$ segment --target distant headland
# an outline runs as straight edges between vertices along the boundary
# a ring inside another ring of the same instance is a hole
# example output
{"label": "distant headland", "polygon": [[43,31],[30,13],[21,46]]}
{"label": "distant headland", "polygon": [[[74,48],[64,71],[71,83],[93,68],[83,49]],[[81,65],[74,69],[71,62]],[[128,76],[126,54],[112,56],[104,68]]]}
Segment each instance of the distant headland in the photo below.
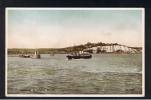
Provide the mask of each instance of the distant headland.
{"label": "distant headland", "polygon": [[142,47],[132,47],[116,43],[104,43],[100,42],[96,43],[87,42],[86,44],[83,44],[71,46],[63,48],[32,48],[34,49],[28,48],[8,48],[8,54],[33,54],[35,51],[35,49],[39,51],[40,54],[65,54],[73,52],[78,52],[82,51],[83,52],[87,52],[96,54],[103,53],[141,53],[142,51]]}

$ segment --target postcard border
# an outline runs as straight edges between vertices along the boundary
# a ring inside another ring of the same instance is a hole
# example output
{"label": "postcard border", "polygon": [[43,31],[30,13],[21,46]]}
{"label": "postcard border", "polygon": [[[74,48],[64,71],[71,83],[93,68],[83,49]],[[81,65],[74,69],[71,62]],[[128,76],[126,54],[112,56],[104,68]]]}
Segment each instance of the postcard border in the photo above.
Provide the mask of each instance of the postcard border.
{"label": "postcard border", "polygon": [[[5,10],[5,35],[6,33],[5,38],[5,96],[8,97],[144,97],[145,95],[145,63],[144,65],[145,61],[145,11],[144,13],[145,8],[142,7],[140,8],[135,7],[137,8],[56,8],[58,7],[50,8],[43,8],[37,7],[39,8],[21,7],[6,7]],[[66,94],[68,95],[62,94],[8,94],[7,91],[7,68],[8,70],[7,65],[7,37],[8,33],[7,31],[8,19],[7,21],[8,17],[8,10],[141,10],[142,12],[142,29],[143,27],[142,31],[144,31],[141,33],[144,33],[142,37],[142,44],[143,42],[142,51],[142,94],[136,94],[138,95],[132,94],[109,94],[109,95],[107,94],[103,95],[105,94],[100,94],[94,95],[90,94],[84,95],[86,94]]]}

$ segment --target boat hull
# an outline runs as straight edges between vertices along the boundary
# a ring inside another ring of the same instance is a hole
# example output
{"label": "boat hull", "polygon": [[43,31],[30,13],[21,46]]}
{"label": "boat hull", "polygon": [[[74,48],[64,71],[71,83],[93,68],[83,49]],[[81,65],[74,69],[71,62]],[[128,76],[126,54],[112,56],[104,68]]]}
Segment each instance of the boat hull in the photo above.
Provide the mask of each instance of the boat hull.
{"label": "boat hull", "polygon": [[30,55],[19,55],[19,57],[26,58],[30,58]]}
{"label": "boat hull", "polygon": [[81,55],[83,56],[79,55],[79,56],[70,55],[65,56],[69,59],[88,59],[92,58],[92,55],[83,55],[85,56]]}
{"label": "boat hull", "polygon": [[34,55],[30,58],[36,59],[40,59],[42,57],[39,55]]}

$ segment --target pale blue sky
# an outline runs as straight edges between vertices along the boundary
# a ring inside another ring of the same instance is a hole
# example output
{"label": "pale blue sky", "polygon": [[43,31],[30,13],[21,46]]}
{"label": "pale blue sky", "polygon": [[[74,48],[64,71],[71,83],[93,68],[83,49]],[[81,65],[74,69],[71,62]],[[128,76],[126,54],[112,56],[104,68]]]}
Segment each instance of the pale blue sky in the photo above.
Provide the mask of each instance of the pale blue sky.
{"label": "pale blue sky", "polygon": [[142,29],[142,11],[140,10],[8,10],[8,21],[8,25],[7,23],[8,28],[7,32],[8,36],[8,47],[11,48],[55,48],[71,46],[75,45],[82,44],[89,42],[98,42],[115,43],[115,42],[126,45],[131,46],[142,46],[142,35],[143,37]]}

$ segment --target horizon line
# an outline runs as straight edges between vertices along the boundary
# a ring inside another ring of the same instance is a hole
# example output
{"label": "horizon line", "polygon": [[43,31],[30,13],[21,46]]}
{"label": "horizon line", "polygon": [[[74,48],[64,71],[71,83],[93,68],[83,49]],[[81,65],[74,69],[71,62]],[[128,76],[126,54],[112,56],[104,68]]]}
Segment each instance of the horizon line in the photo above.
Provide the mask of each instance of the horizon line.
{"label": "horizon line", "polygon": [[[86,45],[88,43],[97,44],[97,43],[110,44],[115,44],[125,46],[130,47],[143,48],[143,46],[131,46],[118,43],[114,42],[116,43],[111,43],[97,42],[85,42],[87,43],[80,44],[74,45],[76,44],[72,45],[63,47],[51,47],[53,48],[49,47],[35,47],[37,48],[31,47],[10,47],[12,48],[7,47],[7,49],[59,49],[72,47],[82,45]],[[95,47],[97,47],[96,45]]]}

